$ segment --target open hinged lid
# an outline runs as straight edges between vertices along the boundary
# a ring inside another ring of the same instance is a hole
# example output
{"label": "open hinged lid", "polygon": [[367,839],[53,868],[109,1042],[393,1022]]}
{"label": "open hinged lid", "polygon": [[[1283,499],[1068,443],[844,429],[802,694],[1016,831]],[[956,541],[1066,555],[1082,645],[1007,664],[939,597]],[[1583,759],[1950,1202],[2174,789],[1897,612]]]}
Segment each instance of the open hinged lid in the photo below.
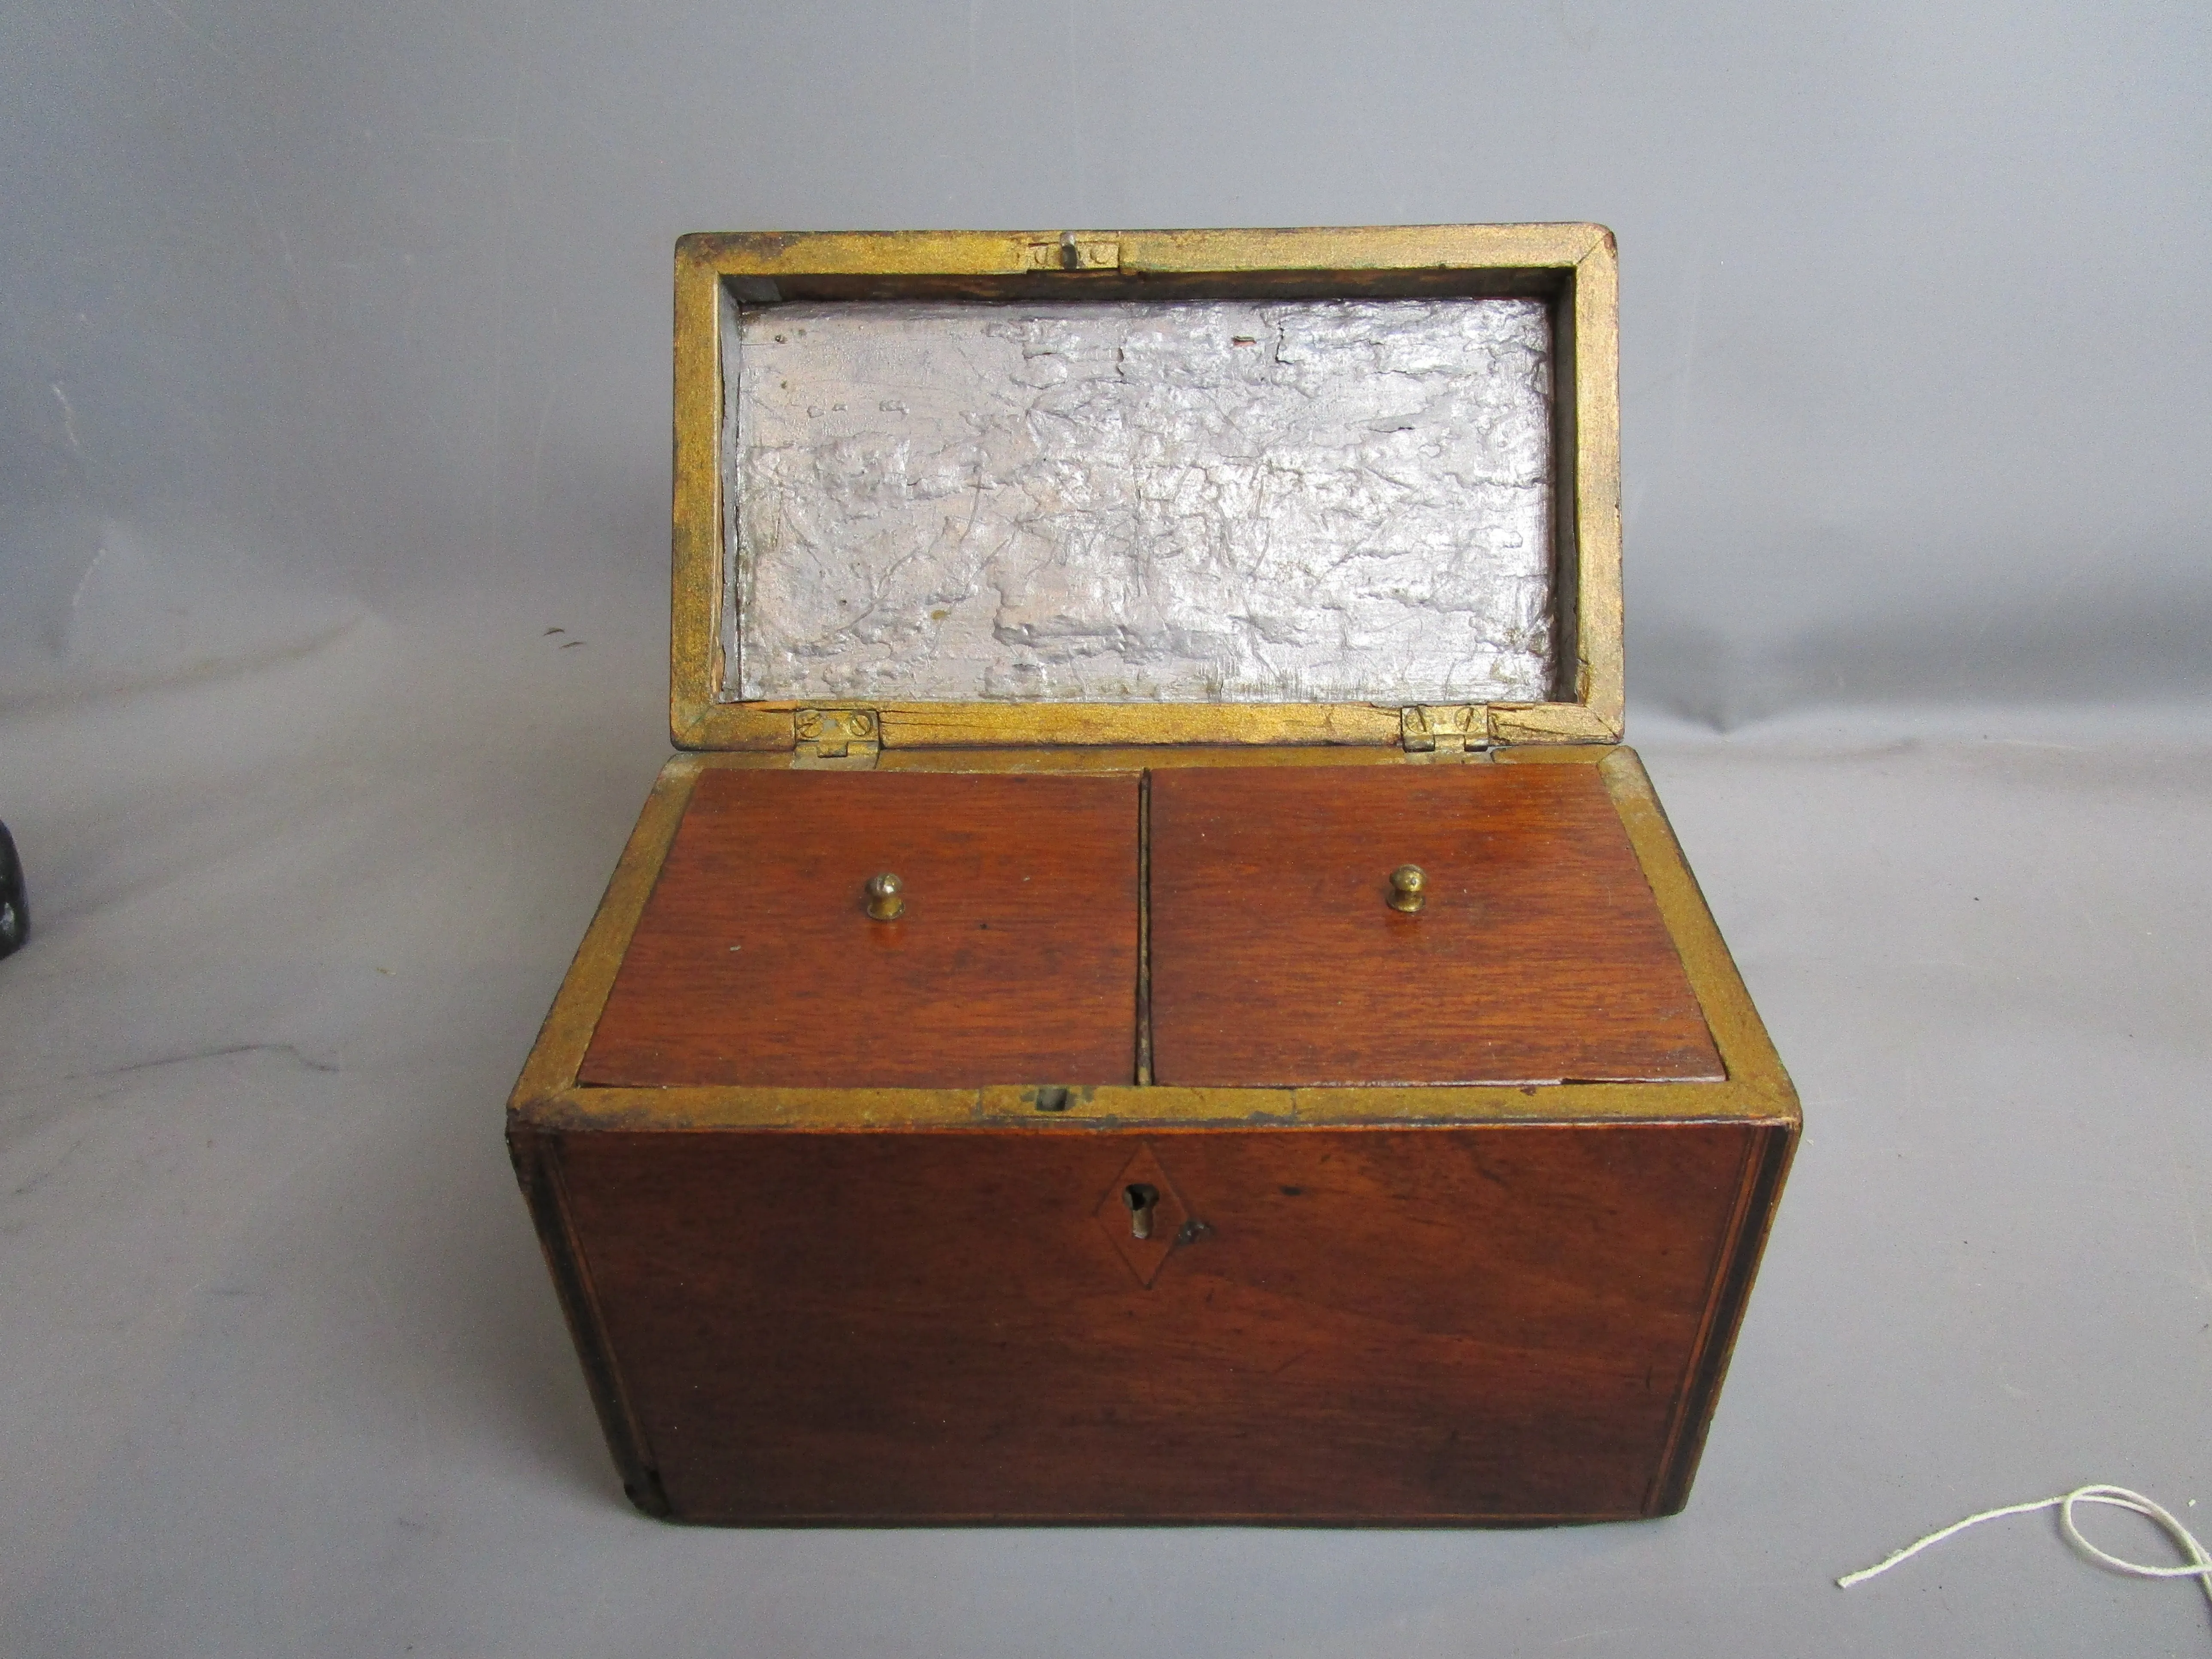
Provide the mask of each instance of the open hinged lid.
{"label": "open hinged lid", "polygon": [[1617,740],[1622,720],[1615,258],[1611,234],[1592,224],[1249,231],[690,234],[677,248],[672,726],[678,746],[840,755],[904,746],[1200,743],[1403,745],[1411,751]]}

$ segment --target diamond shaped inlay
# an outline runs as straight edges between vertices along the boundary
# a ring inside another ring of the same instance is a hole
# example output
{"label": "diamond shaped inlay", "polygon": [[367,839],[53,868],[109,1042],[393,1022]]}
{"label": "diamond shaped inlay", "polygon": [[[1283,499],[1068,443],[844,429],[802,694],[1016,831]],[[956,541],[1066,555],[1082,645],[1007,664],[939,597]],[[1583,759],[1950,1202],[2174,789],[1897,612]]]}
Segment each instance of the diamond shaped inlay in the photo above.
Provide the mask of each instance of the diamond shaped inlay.
{"label": "diamond shaped inlay", "polygon": [[1094,1210],[1096,1218],[1141,1285],[1149,1289],[1172,1251],[1200,1229],[1150,1146],[1146,1144],[1127,1164]]}

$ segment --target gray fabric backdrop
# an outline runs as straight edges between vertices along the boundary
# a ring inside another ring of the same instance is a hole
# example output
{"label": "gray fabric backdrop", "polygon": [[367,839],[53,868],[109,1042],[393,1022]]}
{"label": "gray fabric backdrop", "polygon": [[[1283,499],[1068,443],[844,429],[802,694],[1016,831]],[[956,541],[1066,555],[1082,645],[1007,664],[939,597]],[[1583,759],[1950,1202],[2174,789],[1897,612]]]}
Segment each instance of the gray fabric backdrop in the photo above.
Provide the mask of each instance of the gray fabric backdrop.
{"label": "gray fabric backdrop", "polygon": [[[2038,1521],[2007,1522],[1848,1595],[1826,1580],[1964,1511],[2102,1478],[2211,1500],[2212,1124],[2205,1110],[2212,901],[2212,466],[2207,466],[2212,15],[2199,6],[1003,4],[341,6],[252,0],[26,1],[0,14],[0,799],[31,863],[40,936],[0,970],[0,1644],[9,1653],[1649,1653],[2167,1651],[2212,1636],[2203,1601],[2078,1564]],[[686,228],[1228,225],[1570,218],[1607,222],[1621,240],[1632,727],[1806,1099],[1809,1130],[1689,1512],[1649,1526],[1519,1534],[694,1533],[647,1523],[621,1507],[497,1140],[501,1102],[665,747],[669,248]]]}

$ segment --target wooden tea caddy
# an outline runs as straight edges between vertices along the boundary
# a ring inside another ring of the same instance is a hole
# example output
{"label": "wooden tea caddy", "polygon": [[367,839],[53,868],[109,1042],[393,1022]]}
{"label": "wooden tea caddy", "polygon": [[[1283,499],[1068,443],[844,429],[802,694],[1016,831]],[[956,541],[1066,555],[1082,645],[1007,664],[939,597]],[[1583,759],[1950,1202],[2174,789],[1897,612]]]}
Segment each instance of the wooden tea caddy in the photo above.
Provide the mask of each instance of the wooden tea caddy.
{"label": "wooden tea caddy", "polygon": [[[1073,1523],[1522,1524],[1654,1516],[1683,1506],[1801,1121],[1793,1091],[1622,728],[1615,248],[1599,226],[1542,225],[1293,231],[689,235],[677,249],[672,728],[675,744],[510,1101],[509,1146],[625,1491],[651,1515],[743,1524]],[[1553,695],[1487,704],[748,699],[732,692],[726,363],[735,307],[781,303],[1442,297],[1540,300],[1550,331]]]}

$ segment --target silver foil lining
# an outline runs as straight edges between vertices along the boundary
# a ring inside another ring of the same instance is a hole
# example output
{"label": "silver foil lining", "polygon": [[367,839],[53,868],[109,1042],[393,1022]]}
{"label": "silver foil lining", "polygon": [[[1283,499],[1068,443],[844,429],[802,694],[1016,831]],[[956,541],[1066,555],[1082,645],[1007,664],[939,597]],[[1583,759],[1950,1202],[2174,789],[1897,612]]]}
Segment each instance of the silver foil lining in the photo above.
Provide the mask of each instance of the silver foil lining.
{"label": "silver foil lining", "polygon": [[1450,702],[1544,700],[1552,687],[1550,363],[1547,307],[1532,299],[1445,299],[1255,302],[798,302],[731,311],[724,455],[733,615],[725,642],[733,696],[742,698]]}

